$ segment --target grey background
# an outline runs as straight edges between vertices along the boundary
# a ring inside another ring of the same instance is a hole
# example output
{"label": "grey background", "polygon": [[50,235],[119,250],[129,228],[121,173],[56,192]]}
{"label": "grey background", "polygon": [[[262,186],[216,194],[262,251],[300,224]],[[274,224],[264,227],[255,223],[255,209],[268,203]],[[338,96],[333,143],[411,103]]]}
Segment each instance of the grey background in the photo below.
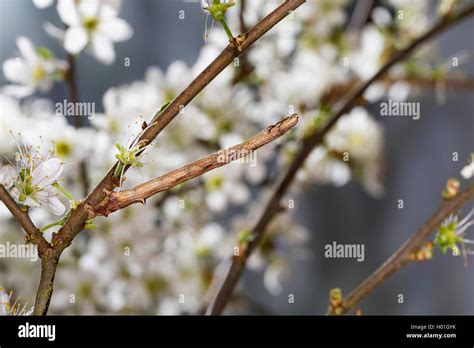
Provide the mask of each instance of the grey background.
{"label": "grey background", "polygon": [[[346,294],[375,269],[428,218],[440,203],[440,192],[448,177],[458,177],[464,161],[474,148],[473,133],[474,91],[448,92],[445,105],[436,105],[434,92],[428,91],[415,99],[421,102],[421,119],[416,121],[403,118],[377,118],[385,125],[387,157],[386,196],[379,200],[371,199],[356,183],[340,188],[312,186],[296,201],[298,219],[311,230],[313,257],[296,263],[292,280],[281,296],[270,296],[263,286],[261,274],[246,272],[244,290],[257,305],[249,313],[288,314],[323,314],[327,306],[329,289],[340,286]],[[165,68],[171,62],[178,59],[193,64],[202,45],[205,19],[197,3],[167,0],[124,1],[121,14],[133,27],[134,35],[131,40],[115,45],[117,57],[116,64],[108,67],[83,54],[79,61],[79,81],[82,100],[94,101],[101,105],[101,97],[108,87],[142,78],[148,66],[155,65]],[[474,260],[471,256],[469,268],[464,268],[462,258],[437,254],[432,262],[407,266],[382,285],[359,305],[365,314],[474,314]],[[39,12],[28,0],[0,0],[0,61],[4,61],[16,51],[15,38],[20,35],[28,36],[37,44],[49,47],[59,55],[63,53],[56,42],[39,29],[45,20],[60,24],[54,7]],[[471,18],[442,35],[436,42],[443,56],[449,57],[464,49],[474,53],[474,20]],[[365,262],[324,258],[324,245],[334,241],[341,243],[365,243]],[[64,90],[57,86],[49,96],[57,100],[64,99]],[[472,60],[462,67],[468,75],[474,76],[474,65]],[[131,67],[123,69],[123,57],[131,57]],[[289,305],[287,299],[288,293],[295,294],[295,304]],[[186,20],[178,20],[178,10],[185,10]],[[397,199],[404,199],[405,209],[397,209]],[[452,152],[459,152],[459,162],[452,162]],[[397,304],[397,294],[404,294],[404,304]],[[378,105],[373,105],[374,115],[378,113]],[[2,74],[0,84],[6,83]],[[463,210],[466,214],[472,203]]]}

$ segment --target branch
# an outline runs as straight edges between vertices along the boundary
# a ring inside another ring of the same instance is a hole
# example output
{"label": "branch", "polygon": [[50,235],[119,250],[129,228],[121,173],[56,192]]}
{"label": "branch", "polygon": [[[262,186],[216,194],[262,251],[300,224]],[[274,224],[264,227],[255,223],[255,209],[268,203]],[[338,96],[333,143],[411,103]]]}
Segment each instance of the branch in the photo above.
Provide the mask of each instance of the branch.
{"label": "branch", "polygon": [[[255,25],[251,30],[244,34],[238,48],[233,41],[223,50],[215,60],[208,65],[183,92],[179,95],[163,110],[155,114],[149,128],[141,135],[139,143],[143,146],[149,145],[179,113],[181,109],[194,99],[205,87],[237,57],[243,53],[255,42],[291,12],[304,3],[306,0],[286,0],[284,3]],[[85,207],[98,205],[106,197],[108,193],[118,186],[118,182],[112,177],[118,163],[116,163],[82,203],[76,209],[72,210],[69,218],[62,228],[53,237],[52,242],[53,248],[51,258],[55,260],[59,260],[60,255],[71,243],[74,238],[83,228],[88,217]],[[38,292],[36,302],[43,304],[43,310],[36,313],[47,314],[47,305],[52,294],[52,284],[51,291]],[[55,267],[50,267],[47,274],[52,273],[51,285],[54,278]],[[46,282],[40,282],[40,287],[47,286]]]}
{"label": "branch", "polygon": [[[397,77],[385,76],[380,78],[378,82],[383,84],[388,87],[398,82],[404,82],[415,88],[423,89],[436,88],[442,83],[447,89],[455,91],[469,91],[474,89],[474,78],[470,77],[449,77],[441,79],[437,79],[428,77],[412,75],[410,75],[403,77]],[[352,86],[362,83],[359,79],[352,79],[346,83],[339,84],[332,86],[329,90],[323,97],[319,103],[332,104],[351,91]],[[362,95],[352,104],[364,105],[368,103]],[[305,108],[312,108],[316,105],[305,105]]]}
{"label": "branch", "polygon": [[235,287],[242,274],[248,258],[252,252],[259,244],[268,225],[273,218],[280,210],[280,202],[282,198],[286,193],[291,185],[298,171],[315,146],[321,143],[326,133],[335,125],[339,118],[351,110],[354,105],[367,89],[372,84],[377,81],[382,77],[395,65],[413,53],[414,50],[427,41],[455,24],[468,17],[474,13],[474,6],[471,6],[461,12],[450,17],[444,17],[428,31],[418,38],[405,48],[396,52],[390,60],[371,78],[354,90],[336,110],[332,115],[324,127],[303,140],[301,145],[292,162],[286,172],[282,175],[275,188],[263,212],[258,221],[252,230],[253,239],[247,246],[239,256],[234,256],[229,270],[225,276],[221,286],[208,308],[207,313],[213,315],[221,314],[230,298]]}
{"label": "branch", "polygon": [[[69,68],[65,77],[65,85],[69,100],[73,103],[79,102],[79,95],[77,86],[76,71],[76,61],[74,56],[68,53],[67,57]],[[82,127],[82,118],[77,115],[73,115],[73,120],[72,122],[75,128],[79,128]]]}
{"label": "branch", "polygon": [[41,257],[41,272],[39,285],[37,290],[34,308],[33,315],[46,315],[48,310],[53,290],[53,287],[56,270],[59,259],[59,255],[51,252]]}
{"label": "branch", "polygon": [[[250,73],[254,70],[254,68],[245,55],[240,60],[238,69],[236,69],[232,82],[234,85],[248,77]],[[239,15],[239,22],[240,32],[243,33],[247,31],[247,27],[245,21],[244,15],[246,6],[246,0],[240,0]]]}
{"label": "branch", "polygon": [[365,0],[363,1],[356,1],[348,24],[348,28],[350,33],[356,38],[356,43],[359,39],[360,33],[365,26],[372,10],[374,6],[374,0]]}
{"label": "branch", "polygon": [[[67,57],[69,65],[69,68],[66,76],[65,83],[69,99],[72,103],[76,104],[79,100],[79,95],[76,74],[76,60],[74,56],[68,53]],[[89,183],[89,179],[86,162],[84,160],[79,163],[79,178],[82,188],[84,197],[89,193],[90,186]],[[73,115],[73,124],[75,128],[80,128],[83,126],[82,119],[82,115]]]}
{"label": "branch", "polygon": [[26,234],[25,239],[25,243],[32,243],[38,246],[38,251],[40,256],[46,252],[50,246],[44,237],[39,231],[34,224],[28,214],[28,213],[22,210],[10,195],[3,185],[0,184],[0,199],[19,223],[24,230]]}
{"label": "branch", "polygon": [[186,181],[200,176],[207,172],[249,155],[257,149],[282,136],[294,126],[298,121],[298,116],[295,114],[286,118],[274,125],[268,127],[263,131],[240,144],[224,150],[221,150],[215,153],[163,175],[157,178],[136,186],[131,189],[118,192],[112,192],[101,202],[94,206],[87,205],[86,208],[90,219],[96,216],[107,216],[111,213],[136,203],[145,203],[146,199],[160,192],[169,190],[174,187]]}
{"label": "branch", "polygon": [[[435,212],[417,232],[413,235],[391,256],[374,272],[344,299],[342,305],[342,314],[346,313],[355,307],[358,303],[375,289],[379,285],[410,261],[410,254],[420,248],[426,240],[449,215],[449,214],[458,209],[465,203],[474,197],[474,185],[471,186],[450,200],[443,202],[439,209]],[[328,314],[333,314],[329,309]]]}
{"label": "branch", "polygon": [[[178,115],[180,110],[186,105],[228,65],[238,56],[244,52],[257,40],[286,16],[291,11],[303,4],[305,0],[288,0],[262,20],[245,35],[245,39],[238,51],[233,45],[229,44],[214,61],[197,76],[193,82],[160,113],[158,113],[154,116],[151,127],[140,136],[140,143],[144,146],[149,143]],[[81,231],[88,216],[84,208],[85,204],[93,206],[96,205],[106,197],[107,193],[117,187],[117,180],[113,180],[113,175],[117,162],[82,204],[77,209],[72,212],[70,217],[58,234],[55,241],[63,251],[69,245],[77,234]]]}
{"label": "branch", "polygon": [[239,18],[240,32],[243,33],[247,31],[247,27],[245,23],[244,13],[245,13],[246,4],[246,0],[241,0],[240,3],[239,14]]}
{"label": "branch", "polygon": [[57,261],[52,256],[52,247],[32,222],[28,214],[20,208],[6,190],[3,185],[0,185],[0,199],[5,205],[20,224],[26,233],[25,239],[25,243],[31,243],[37,245],[38,249],[38,253],[41,259],[41,272],[40,281],[35,302],[33,315],[45,314],[47,310],[52,291],[52,284],[54,277]]}

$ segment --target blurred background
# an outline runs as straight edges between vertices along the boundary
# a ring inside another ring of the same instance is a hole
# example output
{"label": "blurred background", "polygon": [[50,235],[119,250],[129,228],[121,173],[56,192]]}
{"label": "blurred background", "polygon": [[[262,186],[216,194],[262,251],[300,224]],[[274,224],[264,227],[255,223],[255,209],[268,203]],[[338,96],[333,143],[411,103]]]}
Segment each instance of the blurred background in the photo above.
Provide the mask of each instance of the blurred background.
{"label": "blurred background", "polygon": [[[474,90],[447,91],[445,104],[437,104],[435,91],[429,88],[408,99],[419,101],[421,106],[421,118],[416,121],[406,118],[384,118],[379,116],[379,102],[367,108],[384,127],[386,145],[385,194],[382,198],[372,198],[356,183],[352,182],[340,188],[321,184],[308,185],[303,192],[291,194],[295,202],[294,218],[310,232],[307,248],[312,254],[300,260],[293,260],[291,281],[287,282],[279,295],[270,295],[264,286],[262,271],[247,271],[239,288],[250,305],[237,309],[235,313],[258,314],[323,314],[327,308],[329,289],[339,286],[346,295],[374,270],[423,224],[440,203],[440,193],[448,178],[457,176],[474,147]],[[97,103],[98,112],[102,112],[102,96],[108,88],[142,79],[149,66],[155,65],[165,70],[173,61],[181,60],[190,65],[194,64],[204,43],[205,16],[198,1],[153,0],[123,1],[120,16],[130,24],[134,31],[132,39],[115,45],[117,61],[109,66],[101,64],[89,55],[81,55],[77,65],[80,99]],[[464,267],[462,257],[453,257],[449,252],[445,255],[437,254],[431,262],[409,265],[385,282],[359,305],[363,314],[474,314],[474,268],[472,256],[468,267]],[[61,26],[54,6],[40,11],[27,0],[0,0],[0,61],[4,61],[17,51],[15,39],[23,34],[39,45],[47,46],[59,57],[64,56],[62,48],[40,28],[45,20]],[[447,59],[462,50],[474,52],[474,21],[471,17],[436,39],[435,43],[440,56]],[[357,262],[353,259],[328,259],[324,257],[324,246],[334,242],[365,244],[365,262]],[[62,86],[57,85],[47,96],[59,102],[66,97]],[[462,66],[466,76],[474,76],[474,61],[472,57]],[[436,2],[432,0],[427,17],[435,16]],[[130,57],[131,66],[124,68],[122,62],[124,57]],[[295,294],[295,304],[288,304],[288,294]],[[459,153],[459,162],[452,162],[453,151]],[[397,209],[398,199],[404,200],[404,209]],[[36,287],[36,278],[30,278],[28,286]],[[472,202],[463,209],[463,216],[472,208]],[[181,10],[185,10],[185,20],[177,19]],[[0,86],[8,81],[0,74]],[[403,294],[404,302],[398,303],[398,294]]]}

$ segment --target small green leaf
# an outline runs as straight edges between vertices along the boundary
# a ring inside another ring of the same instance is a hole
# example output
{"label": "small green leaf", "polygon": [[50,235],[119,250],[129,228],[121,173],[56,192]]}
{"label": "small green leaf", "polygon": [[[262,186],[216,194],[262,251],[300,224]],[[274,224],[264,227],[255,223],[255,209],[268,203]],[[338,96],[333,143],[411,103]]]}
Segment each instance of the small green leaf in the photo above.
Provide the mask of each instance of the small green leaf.
{"label": "small green leaf", "polygon": [[48,49],[45,47],[38,47],[37,50],[37,52],[41,58],[48,60],[54,58],[54,54]]}
{"label": "small green leaf", "polygon": [[171,102],[172,101],[168,101],[163,104],[162,105],[159,110],[159,112],[162,112]]}
{"label": "small green leaf", "polygon": [[240,232],[238,236],[239,243],[247,243],[252,241],[256,238],[255,237],[250,230],[244,230]]}

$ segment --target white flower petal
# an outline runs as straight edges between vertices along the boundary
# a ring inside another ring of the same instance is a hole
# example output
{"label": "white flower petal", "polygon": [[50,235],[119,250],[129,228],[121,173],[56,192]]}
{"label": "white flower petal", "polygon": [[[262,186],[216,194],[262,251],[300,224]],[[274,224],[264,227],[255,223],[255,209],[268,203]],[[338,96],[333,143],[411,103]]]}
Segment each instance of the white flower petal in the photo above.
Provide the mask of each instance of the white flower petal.
{"label": "white flower petal", "polygon": [[11,187],[17,176],[17,173],[16,168],[11,165],[5,165],[4,167],[0,169],[0,184],[7,188],[7,189]]}
{"label": "white flower petal", "polygon": [[117,108],[119,98],[120,96],[118,91],[117,88],[113,87],[109,88],[103,96],[102,100],[104,107],[106,113],[112,113],[112,114],[118,111],[118,106]]}
{"label": "white flower petal", "polygon": [[100,20],[104,20],[117,17],[119,10],[121,6],[121,1],[119,0],[103,0],[103,5],[101,6],[99,14]]}
{"label": "white flower petal", "polygon": [[461,171],[461,176],[465,179],[469,179],[473,177],[474,175],[474,161],[464,167]]}
{"label": "white flower petal", "polygon": [[93,54],[98,60],[107,65],[112,64],[115,59],[115,53],[112,41],[104,35],[98,33],[93,35],[91,49]]}
{"label": "white flower petal", "polygon": [[258,164],[260,165],[253,166],[249,166],[248,170],[244,173],[248,181],[253,184],[258,184],[264,181],[267,175],[267,171],[266,168],[264,164]]}
{"label": "white flower petal", "polygon": [[47,202],[46,208],[56,215],[62,215],[64,214],[66,209],[63,203],[55,196],[50,196]]}
{"label": "white flower petal", "polygon": [[281,293],[283,289],[283,268],[276,262],[267,267],[264,273],[263,280],[265,286],[269,292],[273,295],[277,295]]}
{"label": "white flower petal", "polygon": [[81,15],[82,18],[97,18],[99,14],[100,7],[103,6],[100,1],[96,0],[90,1],[91,0],[87,1],[82,1],[78,2],[78,10]]}
{"label": "white flower petal", "polygon": [[182,89],[188,85],[190,81],[192,75],[188,66],[184,61],[177,60],[171,63],[168,67],[166,71],[166,75],[165,77],[167,86],[173,90],[178,91]]}
{"label": "white flower petal", "polygon": [[43,24],[43,28],[47,34],[56,39],[60,41],[64,41],[65,35],[65,30],[59,28],[49,22],[46,22]]}
{"label": "white flower petal", "polygon": [[240,134],[236,133],[230,133],[222,135],[219,139],[219,144],[221,148],[228,148],[243,142],[244,140],[242,136]]}
{"label": "white flower petal", "polygon": [[7,85],[1,88],[1,92],[5,94],[6,95],[11,96],[17,98],[23,98],[28,96],[34,93],[36,91],[33,87],[21,85]]}
{"label": "white flower petal", "polygon": [[235,204],[242,204],[246,202],[250,199],[250,191],[246,185],[242,183],[237,182],[233,182],[229,185],[225,187],[226,191],[227,192],[231,202]]}
{"label": "white flower petal", "polygon": [[13,58],[5,61],[2,66],[5,77],[9,80],[16,83],[24,83],[27,79],[27,66],[24,60],[20,58]]}
{"label": "white flower petal", "polygon": [[226,208],[228,203],[227,198],[224,192],[222,191],[213,191],[209,193],[208,193],[206,197],[206,203],[212,212],[222,212]]}
{"label": "white flower petal", "polygon": [[18,189],[15,187],[13,188],[12,188],[10,193],[13,199],[18,202],[19,201],[19,197],[20,193]]}
{"label": "white flower petal", "polygon": [[22,203],[23,205],[33,207],[39,207],[40,205],[40,203],[35,200],[34,199],[30,197],[26,197],[26,198]]}
{"label": "white flower petal", "polygon": [[208,0],[201,0],[201,8],[204,10],[210,7]]}
{"label": "white flower petal", "polygon": [[71,54],[77,54],[83,50],[86,46],[88,42],[88,38],[86,30],[83,27],[77,26],[73,27],[70,27],[66,32],[64,40],[64,46],[67,52]]}
{"label": "white flower petal", "polygon": [[38,8],[40,9],[44,9],[52,5],[53,4],[53,0],[33,0],[33,4]]}
{"label": "white flower petal", "polygon": [[57,9],[59,15],[62,21],[66,24],[70,26],[76,26],[80,24],[80,18],[79,14],[78,9],[75,3],[75,0],[58,0]]}
{"label": "white flower petal", "polygon": [[216,223],[210,223],[202,228],[201,233],[198,239],[198,243],[197,244],[201,247],[212,248],[219,244],[222,239],[224,232],[222,226]]}
{"label": "white flower petal", "polygon": [[42,163],[35,168],[31,174],[32,178],[32,184],[40,187],[44,188],[50,185],[55,182],[61,173],[63,168],[62,164],[60,160],[56,158],[52,158]]}
{"label": "white flower petal", "polygon": [[129,24],[124,20],[119,18],[114,18],[100,23],[98,28],[99,32],[103,33],[105,35],[115,42],[128,40],[133,34],[133,31]]}
{"label": "white flower petal", "polygon": [[30,40],[28,38],[22,36],[18,38],[17,39],[17,45],[19,49],[21,54],[29,64],[33,64],[38,62],[39,61],[39,57],[37,52],[34,46]]}

